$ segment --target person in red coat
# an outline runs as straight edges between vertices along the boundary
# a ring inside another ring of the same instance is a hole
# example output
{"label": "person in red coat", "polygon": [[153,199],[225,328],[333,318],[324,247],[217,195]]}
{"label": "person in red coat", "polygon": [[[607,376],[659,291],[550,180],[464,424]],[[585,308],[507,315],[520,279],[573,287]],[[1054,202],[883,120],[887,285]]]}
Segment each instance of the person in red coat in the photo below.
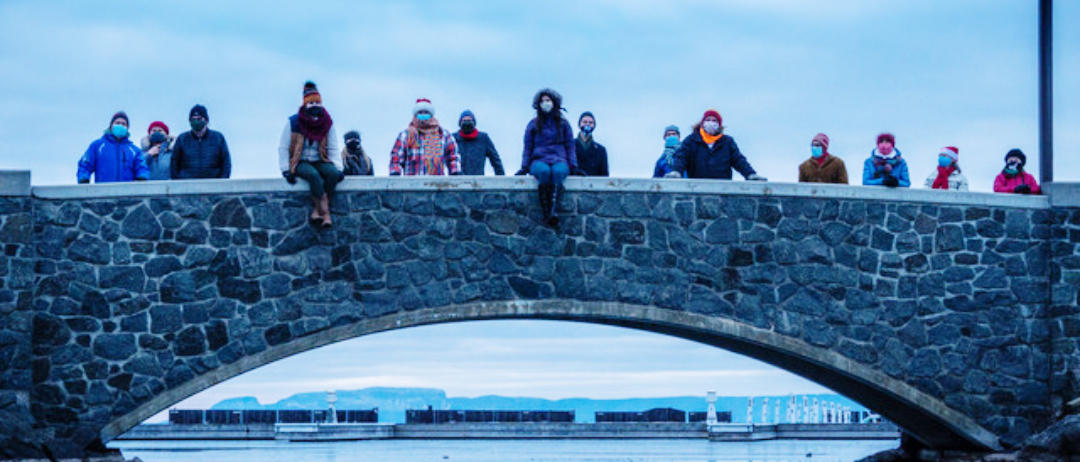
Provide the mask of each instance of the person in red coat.
{"label": "person in red coat", "polygon": [[1018,149],[1012,149],[1006,154],[1005,159],[1006,166],[1003,170],[996,178],[994,184],[994,191],[1000,193],[1030,194],[1037,195],[1041,193],[1040,187],[1033,176],[1025,171],[1026,157],[1024,153]]}

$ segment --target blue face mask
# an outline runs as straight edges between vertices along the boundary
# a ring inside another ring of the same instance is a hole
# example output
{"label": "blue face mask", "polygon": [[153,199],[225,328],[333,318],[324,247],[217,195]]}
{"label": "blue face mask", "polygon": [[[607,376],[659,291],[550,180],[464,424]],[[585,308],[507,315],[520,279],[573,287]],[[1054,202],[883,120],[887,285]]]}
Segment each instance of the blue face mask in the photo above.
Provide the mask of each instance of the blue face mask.
{"label": "blue face mask", "polygon": [[117,138],[124,138],[128,136],[128,130],[125,126],[118,124],[112,126],[111,133]]}
{"label": "blue face mask", "polygon": [[678,146],[679,142],[679,138],[675,135],[671,136],[665,137],[665,146],[668,147],[674,147]]}
{"label": "blue face mask", "polygon": [[432,115],[430,114],[419,114],[416,116],[418,120],[423,121],[427,121],[431,119]]}
{"label": "blue face mask", "polygon": [[939,156],[939,166],[944,168],[948,167],[953,164],[953,160],[952,159],[946,156]]}
{"label": "blue face mask", "polygon": [[824,154],[823,147],[821,146],[812,146],[812,150],[811,151],[812,157],[816,159],[820,158]]}

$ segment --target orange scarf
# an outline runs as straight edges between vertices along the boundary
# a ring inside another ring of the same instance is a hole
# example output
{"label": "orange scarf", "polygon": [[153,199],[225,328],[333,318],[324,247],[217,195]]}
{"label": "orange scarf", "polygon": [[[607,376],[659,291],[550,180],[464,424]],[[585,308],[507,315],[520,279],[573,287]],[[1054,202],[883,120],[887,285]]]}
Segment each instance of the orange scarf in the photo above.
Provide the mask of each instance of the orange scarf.
{"label": "orange scarf", "polygon": [[702,138],[707,145],[711,145],[713,144],[724,136],[722,132],[714,136],[707,133],[703,128],[699,128],[699,132]]}

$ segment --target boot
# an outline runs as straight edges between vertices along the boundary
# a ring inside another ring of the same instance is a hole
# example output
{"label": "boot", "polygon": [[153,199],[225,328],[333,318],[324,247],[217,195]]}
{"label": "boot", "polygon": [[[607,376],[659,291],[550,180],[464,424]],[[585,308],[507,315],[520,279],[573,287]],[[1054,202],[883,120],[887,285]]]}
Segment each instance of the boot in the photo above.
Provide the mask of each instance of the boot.
{"label": "boot", "polygon": [[558,186],[551,185],[551,196],[549,200],[550,208],[550,212],[547,221],[549,225],[554,228],[558,227],[560,222],[557,211],[561,197],[565,193],[565,189],[563,185],[556,185]]}
{"label": "boot", "polygon": [[313,225],[318,225],[322,223],[323,219],[320,206],[321,206],[319,198],[312,196],[312,211],[309,218]]}
{"label": "boot", "polygon": [[319,207],[321,215],[322,221],[322,225],[324,228],[328,228],[332,226],[332,222],[331,213],[329,207],[329,198],[327,194],[324,194],[319,201]]}
{"label": "boot", "polygon": [[540,184],[538,187],[538,193],[540,208],[543,214],[543,218],[545,222],[550,221],[552,207],[551,206],[551,198],[553,189],[553,185],[547,184]]}

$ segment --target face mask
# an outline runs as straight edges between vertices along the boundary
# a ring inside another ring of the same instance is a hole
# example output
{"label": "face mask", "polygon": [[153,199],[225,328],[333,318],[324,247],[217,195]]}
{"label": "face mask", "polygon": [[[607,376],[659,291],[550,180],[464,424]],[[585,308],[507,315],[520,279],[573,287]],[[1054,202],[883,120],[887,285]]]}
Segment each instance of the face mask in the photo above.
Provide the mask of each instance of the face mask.
{"label": "face mask", "polygon": [[431,119],[432,115],[430,114],[419,114],[416,116],[419,121],[425,122]]}
{"label": "face mask", "polygon": [[1019,172],[1020,167],[1018,163],[1010,163],[1006,165],[1005,171],[1007,174],[1014,175]]}
{"label": "face mask", "polygon": [[719,133],[720,127],[719,123],[715,121],[705,121],[702,126],[707,133],[711,135],[715,135]]}
{"label": "face mask", "polygon": [[358,150],[361,144],[359,140],[350,140],[346,142],[346,146],[347,148],[350,152],[354,152]]}
{"label": "face mask", "polygon": [[323,112],[322,108],[318,106],[312,106],[305,109],[306,114],[310,117],[315,118],[322,116]]}
{"label": "face mask", "polygon": [[555,105],[551,102],[549,101],[545,101],[540,103],[540,107],[542,111],[546,113],[550,113],[553,109]]}
{"label": "face mask", "polygon": [[111,133],[117,138],[124,138],[128,136],[128,130],[125,126],[118,124],[112,126]]}
{"label": "face mask", "polygon": [[596,127],[592,126],[585,125],[580,127],[581,131],[586,134],[591,134],[595,128]]}
{"label": "face mask", "polygon": [[665,146],[668,147],[676,147],[679,143],[679,138],[675,135],[671,136],[665,137]]}
{"label": "face mask", "polygon": [[821,157],[824,153],[823,147],[821,146],[812,146],[812,151],[811,149],[812,157],[816,159]]}
{"label": "face mask", "polygon": [[461,128],[463,132],[467,133],[471,133],[474,129],[475,127],[475,123],[471,122],[461,123]]}
{"label": "face mask", "polygon": [[149,140],[151,144],[162,144],[166,139],[166,134],[159,132],[155,132],[150,136]]}
{"label": "face mask", "polygon": [[192,131],[199,132],[203,130],[206,126],[208,122],[200,119],[201,120],[190,120],[190,124],[192,128]]}
{"label": "face mask", "polygon": [[952,159],[946,156],[939,156],[939,166],[945,168],[945,167],[949,167],[953,163]]}

